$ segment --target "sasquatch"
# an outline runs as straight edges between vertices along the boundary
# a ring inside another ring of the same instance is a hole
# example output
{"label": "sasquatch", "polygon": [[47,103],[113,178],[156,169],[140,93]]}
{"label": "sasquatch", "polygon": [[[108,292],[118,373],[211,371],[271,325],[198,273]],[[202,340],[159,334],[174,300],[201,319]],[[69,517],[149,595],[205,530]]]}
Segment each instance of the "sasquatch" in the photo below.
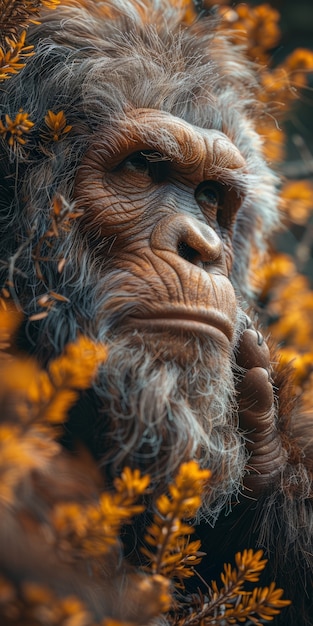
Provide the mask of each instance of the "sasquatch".
{"label": "sasquatch", "polygon": [[[26,146],[15,155],[6,141],[1,142],[0,166],[2,178],[1,221],[1,254],[4,281],[23,309],[26,320],[19,336],[20,346],[45,364],[80,334],[108,344],[109,355],[93,387],[72,410],[63,444],[69,449],[78,438],[88,446],[108,482],[127,464],[149,473],[156,493],[163,490],[183,460],[194,459],[213,473],[197,530],[215,572],[240,549],[262,547],[269,561],[268,580],[275,580],[294,604],[274,621],[289,626],[313,624],[312,549],[312,417],[303,416],[290,395],[286,373],[276,373],[267,343],[255,325],[248,272],[252,252],[264,249],[269,235],[278,225],[277,179],[262,158],[262,143],[255,129],[258,118],[265,114],[255,97],[258,74],[218,25],[213,13],[203,15],[192,25],[182,25],[180,10],[167,0],[116,0],[77,2],[70,0],[46,15],[28,33],[36,52],[21,72],[4,83],[1,92],[1,111],[13,116],[23,108],[35,123]],[[57,196],[82,215],[68,232],[60,232],[51,245],[46,245],[44,234],[49,231],[52,199]],[[71,131],[50,145],[42,138],[46,111],[63,111]],[[43,294],[60,294],[46,317],[38,315]]]}

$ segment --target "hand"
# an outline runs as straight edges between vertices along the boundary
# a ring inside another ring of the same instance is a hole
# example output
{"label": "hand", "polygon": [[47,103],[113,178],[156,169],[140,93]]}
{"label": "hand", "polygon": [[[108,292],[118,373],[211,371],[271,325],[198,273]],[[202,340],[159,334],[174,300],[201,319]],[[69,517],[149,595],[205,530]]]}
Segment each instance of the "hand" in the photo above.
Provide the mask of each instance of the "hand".
{"label": "hand", "polygon": [[236,354],[236,362],[240,369],[240,374],[237,386],[238,396],[238,410],[240,427],[246,439],[246,448],[251,454],[247,468],[248,472],[244,479],[244,485],[256,494],[264,490],[274,479],[278,477],[285,465],[287,454],[283,447],[279,431],[277,427],[277,400],[274,393],[270,352],[262,334],[253,327],[251,320],[247,317],[247,326],[241,336]]}

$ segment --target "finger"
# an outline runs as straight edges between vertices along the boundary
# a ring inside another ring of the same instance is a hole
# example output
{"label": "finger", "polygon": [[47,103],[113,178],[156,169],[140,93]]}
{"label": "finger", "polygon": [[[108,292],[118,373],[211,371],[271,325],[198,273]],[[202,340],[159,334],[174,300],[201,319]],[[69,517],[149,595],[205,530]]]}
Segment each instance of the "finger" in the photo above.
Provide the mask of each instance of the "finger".
{"label": "finger", "polygon": [[261,333],[253,328],[248,328],[243,332],[238,346],[238,350],[236,354],[236,361],[239,366],[246,369],[250,369],[256,367],[260,367],[270,369],[270,354],[268,346]]}
{"label": "finger", "polygon": [[238,384],[237,388],[238,392],[238,405],[240,417],[240,423],[242,428],[252,429],[258,431],[263,431],[267,424],[269,417],[269,413],[274,404],[274,396],[272,384],[270,383],[267,369],[260,367],[254,367],[247,371],[243,378]]}
{"label": "finger", "polygon": [[244,479],[244,485],[257,494],[266,489],[272,480],[276,480],[286,462],[286,452],[283,448],[281,438],[276,425],[276,413],[275,398],[272,385],[270,381],[267,369],[260,367],[254,367],[248,370],[238,385],[238,409],[240,426],[245,436],[247,449],[251,454],[248,468],[249,472]]}

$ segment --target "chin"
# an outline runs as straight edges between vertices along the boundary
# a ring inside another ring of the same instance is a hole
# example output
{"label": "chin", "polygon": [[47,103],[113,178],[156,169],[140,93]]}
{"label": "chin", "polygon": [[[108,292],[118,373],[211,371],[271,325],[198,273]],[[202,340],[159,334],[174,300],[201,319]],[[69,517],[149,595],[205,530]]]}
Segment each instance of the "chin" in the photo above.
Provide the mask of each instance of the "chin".
{"label": "chin", "polygon": [[106,474],[114,476],[125,466],[138,467],[145,473],[150,474],[155,495],[164,490],[182,462],[195,458],[202,467],[210,468],[212,477],[202,512],[207,518],[215,520],[222,508],[236,496],[241,487],[247,459],[243,439],[238,426],[231,349],[228,341],[228,359],[221,353],[219,339],[180,328],[174,331],[172,327],[160,333],[150,328],[141,332],[134,330],[131,334],[124,326],[124,332],[112,339],[107,362],[101,371],[94,389],[101,407],[96,430],[97,455]]}

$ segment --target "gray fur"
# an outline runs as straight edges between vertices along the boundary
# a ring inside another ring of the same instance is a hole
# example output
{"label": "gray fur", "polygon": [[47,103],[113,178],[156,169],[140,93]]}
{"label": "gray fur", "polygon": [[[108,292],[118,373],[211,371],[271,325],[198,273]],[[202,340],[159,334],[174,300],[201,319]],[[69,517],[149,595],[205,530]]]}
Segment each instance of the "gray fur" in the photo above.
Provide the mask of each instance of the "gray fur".
{"label": "gray fur", "polygon": [[[50,227],[52,197],[58,192],[71,204],[76,170],[84,153],[102,127],[109,128],[122,124],[128,112],[136,108],[159,108],[201,128],[223,131],[234,143],[247,161],[247,170],[241,180],[247,198],[239,212],[234,233],[234,257],[233,284],[244,300],[247,296],[247,270],[251,244],[261,249],[267,236],[277,225],[276,179],[262,157],[260,139],[254,129],[254,118],[262,114],[255,98],[256,73],[244,56],[216,27],[216,19],[210,16],[189,28],[181,27],[179,11],[172,11],[168,1],[126,2],[109,0],[102,5],[90,2],[87,9],[72,4],[44,14],[41,24],[30,29],[29,42],[35,44],[36,54],[28,61],[24,70],[5,83],[0,96],[1,113],[14,117],[21,107],[36,121],[27,145],[15,155],[5,142],[1,141],[0,168],[3,184],[1,208],[3,283],[11,271],[14,285],[9,285],[13,296],[28,317],[41,312],[40,297],[52,290],[66,297],[66,302],[56,301],[45,320],[26,322],[25,332],[32,350],[45,361],[59,351],[80,332],[99,340],[110,342],[110,357],[95,390],[103,405],[103,413],[110,416],[108,435],[113,448],[107,447],[102,460],[120,468],[127,461],[144,465],[145,437],[149,437],[148,470],[160,478],[160,422],[166,422],[162,456],[168,452],[167,472],[162,478],[170,479],[184,456],[195,456],[212,468],[215,504],[210,503],[208,516],[215,518],[222,505],[238,492],[247,459],[236,419],[233,374],[228,359],[203,344],[189,370],[178,364],[160,364],[142,345],[128,346],[130,365],[124,367],[126,345],[112,334],[112,328],[121,328],[133,305],[124,286],[125,277],[116,271],[104,272],[115,242],[99,240],[97,221],[91,225],[89,239],[81,233],[78,222],[68,231],[51,240],[52,246],[42,245],[41,255],[47,259],[41,265],[44,278],[39,277],[34,262],[35,245]],[[46,145],[41,137],[47,109],[63,110],[73,130],[59,142]],[[101,6],[120,14],[114,20],[101,15]],[[108,146],[110,153],[119,150],[115,132]],[[117,397],[128,398],[123,410],[114,404]],[[58,271],[58,261],[65,257],[67,261],[63,271]],[[198,371],[205,371],[205,383],[195,379]],[[150,393],[139,388],[142,375]],[[164,134],[164,143],[172,139]],[[133,387],[126,386],[131,378]]]}
{"label": "gray fur", "polygon": [[[56,192],[63,194],[67,201],[71,201],[75,169],[90,141],[101,125],[109,125],[115,120],[122,120],[126,111],[138,106],[160,108],[203,128],[213,128],[224,131],[240,150],[247,161],[247,172],[245,179],[247,198],[239,213],[234,235],[235,247],[233,281],[246,298],[246,276],[251,243],[261,249],[269,234],[277,225],[276,179],[262,158],[260,140],[254,129],[254,118],[266,113],[255,102],[256,74],[241,52],[228,42],[224,34],[217,32],[214,17],[209,17],[188,28],[181,28],[179,11],[171,11],[169,2],[119,2],[111,0],[104,4],[121,15],[115,19],[101,18],[101,7],[91,2],[88,9],[64,6],[43,16],[42,24],[31,28],[28,41],[35,44],[36,54],[28,60],[26,68],[1,87],[0,111],[14,117],[22,106],[35,122],[28,145],[15,156],[5,142],[1,140],[0,171],[4,187],[1,204],[1,225],[5,235],[0,258],[5,262],[27,236],[31,228],[36,228],[36,240],[48,229],[51,199]],[[92,293],[98,274],[91,271],[91,260],[77,263],[76,246],[80,235],[74,228],[63,241],[61,236],[53,247],[52,260],[45,264],[46,287],[66,294],[70,301],[69,319],[73,309],[79,308],[84,319],[84,295],[86,290]],[[27,278],[21,281],[16,271],[16,294],[27,314],[38,312],[37,298],[43,291],[43,285],[36,278],[31,257],[34,239],[15,262]],[[72,132],[60,142],[51,143],[42,153],[40,134],[44,126],[43,120],[48,109],[55,111],[64,110],[68,123],[73,126]],[[69,259],[63,275],[57,273],[55,259],[65,256]],[[76,334],[69,322],[69,338]],[[29,288],[34,297],[29,301]],[[26,287],[27,300],[22,296]]]}

